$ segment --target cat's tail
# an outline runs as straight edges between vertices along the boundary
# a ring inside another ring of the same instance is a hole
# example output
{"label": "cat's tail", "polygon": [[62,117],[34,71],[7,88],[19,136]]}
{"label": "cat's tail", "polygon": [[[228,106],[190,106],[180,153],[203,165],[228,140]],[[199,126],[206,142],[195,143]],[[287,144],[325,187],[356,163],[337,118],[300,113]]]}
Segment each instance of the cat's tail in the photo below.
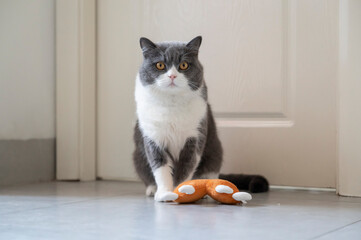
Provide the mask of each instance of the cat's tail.
{"label": "cat's tail", "polygon": [[266,178],[262,176],[258,175],[237,174],[220,174],[218,178],[229,181],[236,185],[239,190],[245,190],[249,191],[253,193],[267,192],[269,189],[269,184]]}

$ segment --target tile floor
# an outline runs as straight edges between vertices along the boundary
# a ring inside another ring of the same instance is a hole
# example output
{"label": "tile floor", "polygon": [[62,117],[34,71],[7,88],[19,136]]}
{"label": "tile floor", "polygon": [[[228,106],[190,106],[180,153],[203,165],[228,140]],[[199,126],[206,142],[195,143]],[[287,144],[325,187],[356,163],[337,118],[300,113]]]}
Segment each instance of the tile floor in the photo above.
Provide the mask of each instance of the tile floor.
{"label": "tile floor", "polygon": [[273,190],[268,193],[254,194],[254,199],[245,206],[221,205],[210,199],[205,199],[196,204],[155,203],[152,199],[144,196],[144,187],[141,183],[123,182],[99,181],[82,183],[76,182],[53,182],[9,187],[0,189],[0,239],[48,239],[102,239],[106,240],[117,239],[180,239],[184,240],[193,239],[304,239],[340,239],[344,240],[361,239],[361,198],[355,198],[337,197],[334,192],[283,190]]}

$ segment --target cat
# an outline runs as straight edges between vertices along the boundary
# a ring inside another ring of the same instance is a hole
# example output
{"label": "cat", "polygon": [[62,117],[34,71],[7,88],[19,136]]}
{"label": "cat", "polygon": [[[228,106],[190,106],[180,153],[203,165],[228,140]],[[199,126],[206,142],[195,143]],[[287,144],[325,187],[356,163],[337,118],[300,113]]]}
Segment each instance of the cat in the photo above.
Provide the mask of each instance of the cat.
{"label": "cat", "polygon": [[203,67],[198,58],[199,49],[203,38],[199,35],[187,43],[179,42],[169,42],[155,43],[144,37],[140,38],[140,45],[143,55],[143,60],[136,78],[135,94],[137,119],[134,131],[135,150],[133,154],[134,165],[137,173],[146,186],[146,196],[154,196],[155,201],[171,201],[178,197],[173,193],[174,187],[184,181],[195,179],[213,179],[220,178],[231,181],[240,189],[244,189],[253,192],[262,192],[268,190],[268,182],[264,177],[256,175],[233,174],[227,175],[219,174],[223,159],[223,152],[221,143],[217,135],[216,126],[207,95],[207,87],[203,77]]}

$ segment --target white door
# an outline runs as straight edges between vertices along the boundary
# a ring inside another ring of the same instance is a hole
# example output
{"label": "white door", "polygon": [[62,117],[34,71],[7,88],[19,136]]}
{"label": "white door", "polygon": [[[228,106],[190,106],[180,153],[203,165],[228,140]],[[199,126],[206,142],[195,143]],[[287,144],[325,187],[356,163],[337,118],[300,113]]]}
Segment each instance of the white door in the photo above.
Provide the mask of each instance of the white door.
{"label": "white door", "polygon": [[135,76],[142,57],[138,38],[145,36],[155,41],[174,40],[188,41],[198,35],[203,35],[203,41],[200,51],[200,57],[205,69],[205,78],[209,88],[209,98],[215,114],[222,143],[225,151],[222,173],[253,173],[262,174],[268,178],[273,185],[280,185],[314,187],[336,187],[336,91],[337,77],[338,1],[289,1],[281,0],[267,1],[213,1],[171,1],[167,0],[149,1],[131,0],[125,1],[105,0],[98,2],[97,62],[98,66],[98,129],[97,174],[102,179],[136,179],[131,157],[133,149],[132,134],[135,118],[134,89]]}

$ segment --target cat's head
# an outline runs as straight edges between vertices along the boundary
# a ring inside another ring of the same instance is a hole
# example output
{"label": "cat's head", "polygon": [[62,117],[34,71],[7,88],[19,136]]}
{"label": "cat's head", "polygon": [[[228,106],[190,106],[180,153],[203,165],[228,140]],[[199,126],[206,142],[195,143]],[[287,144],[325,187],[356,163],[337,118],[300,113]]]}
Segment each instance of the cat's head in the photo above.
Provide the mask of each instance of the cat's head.
{"label": "cat's head", "polygon": [[146,38],[140,38],[140,44],[144,57],[143,62],[139,70],[140,80],[144,86],[152,85],[152,86],[159,90],[171,93],[176,93],[182,91],[196,91],[201,87],[203,80],[203,69],[201,64],[198,59],[198,52],[203,37],[199,36],[187,43],[175,42],[152,43],[152,41]]}

